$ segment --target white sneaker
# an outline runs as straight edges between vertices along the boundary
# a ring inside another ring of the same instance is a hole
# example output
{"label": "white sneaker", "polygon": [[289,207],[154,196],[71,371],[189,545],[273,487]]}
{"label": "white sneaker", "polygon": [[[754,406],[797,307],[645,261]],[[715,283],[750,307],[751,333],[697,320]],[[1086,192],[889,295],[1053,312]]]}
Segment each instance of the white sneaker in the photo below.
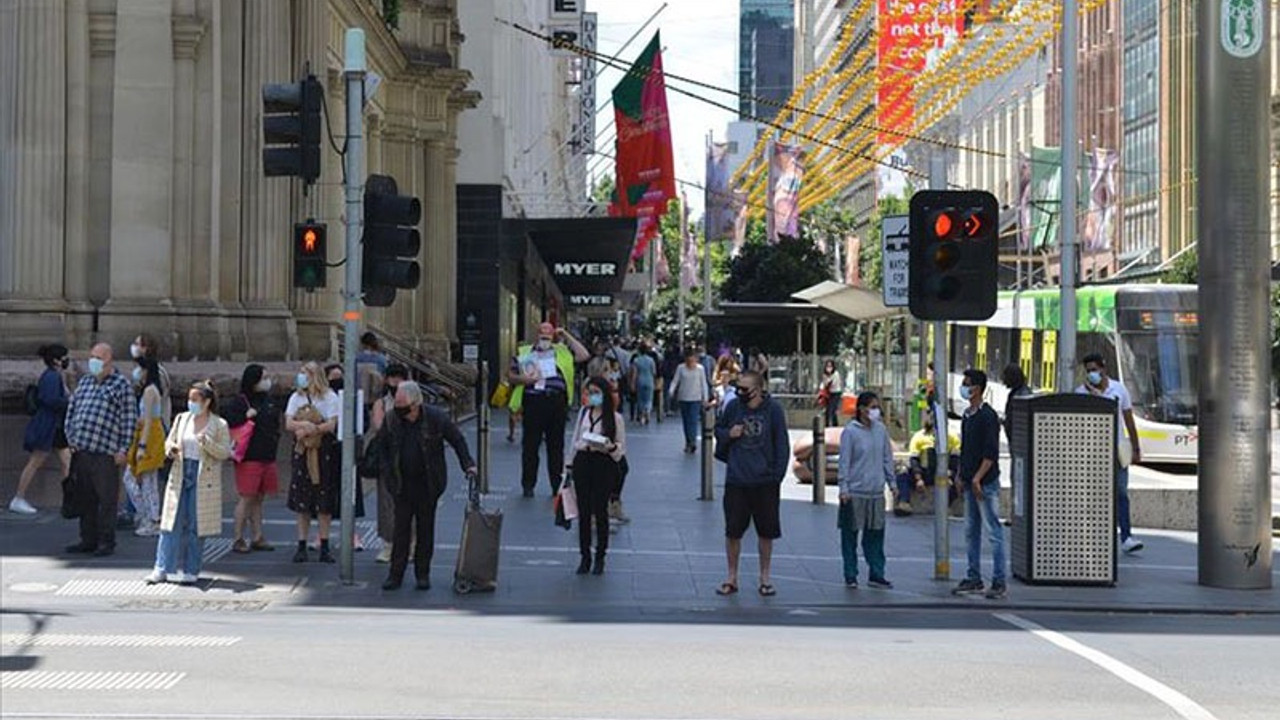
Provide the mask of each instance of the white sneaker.
{"label": "white sneaker", "polygon": [[134,531],[135,536],[142,537],[156,537],[159,533],[158,524],[149,522],[142,522]]}
{"label": "white sneaker", "polygon": [[182,585],[195,585],[198,581],[198,576],[181,571],[172,576],[171,580],[176,583]]}
{"label": "white sneaker", "polygon": [[1132,536],[1122,542],[1121,548],[1126,553],[1133,553],[1141,550],[1145,547],[1144,543]]}
{"label": "white sneaker", "polygon": [[8,508],[11,512],[24,515],[35,515],[39,511],[21,496],[15,496],[10,503]]}
{"label": "white sneaker", "polygon": [[149,585],[164,583],[167,578],[166,573],[162,570],[157,568],[144,578],[144,582]]}
{"label": "white sneaker", "polygon": [[384,543],[376,557],[375,562],[385,564],[390,562],[391,554],[391,547],[390,543]]}

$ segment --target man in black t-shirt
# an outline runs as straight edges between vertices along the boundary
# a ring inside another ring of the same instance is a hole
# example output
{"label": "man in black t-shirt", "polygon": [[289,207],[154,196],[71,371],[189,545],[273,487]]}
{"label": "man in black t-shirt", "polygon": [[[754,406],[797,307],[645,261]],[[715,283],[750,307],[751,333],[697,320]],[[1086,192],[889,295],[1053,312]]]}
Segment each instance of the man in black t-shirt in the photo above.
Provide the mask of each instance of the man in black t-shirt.
{"label": "man in black t-shirt", "polygon": [[[975,594],[984,592],[988,599],[1000,599],[1006,596],[1004,532],[999,518],[999,439],[1001,427],[998,415],[983,399],[987,386],[987,376],[982,370],[970,369],[965,371],[960,396],[969,403],[962,420],[959,486],[966,496],[966,532],[968,565],[965,579],[953,590],[953,594]],[[992,549],[993,561],[992,583],[989,589],[984,587],[981,572],[981,543],[984,527]]]}

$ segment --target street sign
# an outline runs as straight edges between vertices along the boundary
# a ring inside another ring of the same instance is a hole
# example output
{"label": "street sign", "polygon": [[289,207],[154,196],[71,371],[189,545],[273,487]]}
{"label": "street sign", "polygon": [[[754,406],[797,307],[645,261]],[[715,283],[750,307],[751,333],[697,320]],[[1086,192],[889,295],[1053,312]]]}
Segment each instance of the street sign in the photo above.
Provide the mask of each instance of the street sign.
{"label": "street sign", "polygon": [[476,362],[478,361],[480,356],[479,351],[479,345],[468,343],[463,345],[463,361],[467,363]]}
{"label": "street sign", "polygon": [[886,307],[907,307],[909,303],[909,268],[910,264],[909,245],[909,216],[904,215],[884,216],[881,226],[883,270],[882,279],[883,297]]}

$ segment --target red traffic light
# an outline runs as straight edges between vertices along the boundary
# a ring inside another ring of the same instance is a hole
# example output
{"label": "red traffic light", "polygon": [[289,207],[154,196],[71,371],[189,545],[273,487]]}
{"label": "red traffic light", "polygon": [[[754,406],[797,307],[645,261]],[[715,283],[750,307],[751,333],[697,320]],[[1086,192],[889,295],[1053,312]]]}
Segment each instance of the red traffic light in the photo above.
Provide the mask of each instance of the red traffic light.
{"label": "red traffic light", "polygon": [[934,233],[936,239],[943,240],[950,239],[957,225],[953,214],[949,211],[939,211],[935,216],[932,224]]}
{"label": "red traffic light", "polygon": [[963,230],[965,235],[969,237],[975,237],[980,231],[985,224],[980,214],[976,212],[972,212],[966,216],[963,225]]}
{"label": "red traffic light", "polygon": [[302,239],[302,249],[305,254],[314,254],[317,248],[318,242],[318,236],[315,227],[306,227],[303,232]]}

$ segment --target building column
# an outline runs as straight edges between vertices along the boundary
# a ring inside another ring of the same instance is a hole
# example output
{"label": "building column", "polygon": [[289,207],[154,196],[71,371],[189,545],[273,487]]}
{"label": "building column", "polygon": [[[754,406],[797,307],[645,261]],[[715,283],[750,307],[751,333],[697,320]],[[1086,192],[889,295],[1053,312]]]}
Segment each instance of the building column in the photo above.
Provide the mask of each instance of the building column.
{"label": "building column", "polygon": [[447,351],[447,339],[453,328],[449,326],[450,308],[456,304],[456,266],[448,264],[452,256],[449,246],[454,235],[449,226],[449,206],[452,202],[453,188],[448,179],[448,162],[449,148],[443,138],[431,138],[425,144],[425,187],[423,228],[424,262],[426,273],[419,291],[424,297],[423,332],[427,348],[432,354]]}
{"label": "building column", "polygon": [[170,4],[141,0],[118,0],[116,10],[112,143],[111,158],[110,270],[108,307],[111,315],[136,315],[107,331],[109,339],[120,340],[139,331],[136,312],[154,312],[157,299],[167,303],[172,293],[171,271],[174,128],[174,69]]}
{"label": "building column", "polygon": [[[295,81],[290,54],[291,40],[290,4],[282,2],[254,2],[245,4],[244,27],[243,137],[241,177],[242,199],[240,268],[241,272],[240,297],[246,312],[247,354],[251,357],[283,357],[296,355],[297,337],[288,308],[291,224],[290,179],[264,176],[261,162],[262,140],[262,105],[260,91],[262,84]],[[281,333],[281,320],[295,334]]]}
{"label": "building column", "polygon": [[14,311],[56,311],[65,308],[63,280],[65,228],[67,53],[67,5],[36,0],[5,0],[0,3],[0,68],[0,108],[13,108],[0,115],[0,199],[0,314],[5,326],[31,338],[0,337],[0,348],[38,341],[36,334],[48,324],[58,328],[57,340],[62,338],[60,324],[8,314]]}
{"label": "building column", "polygon": [[74,0],[67,5],[67,29],[66,148],[65,253],[64,296],[73,309],[83,316],[90,311],[90,276],[95,272],[89,258],[90,130],[90,50],[89,17],[87,0]]}

